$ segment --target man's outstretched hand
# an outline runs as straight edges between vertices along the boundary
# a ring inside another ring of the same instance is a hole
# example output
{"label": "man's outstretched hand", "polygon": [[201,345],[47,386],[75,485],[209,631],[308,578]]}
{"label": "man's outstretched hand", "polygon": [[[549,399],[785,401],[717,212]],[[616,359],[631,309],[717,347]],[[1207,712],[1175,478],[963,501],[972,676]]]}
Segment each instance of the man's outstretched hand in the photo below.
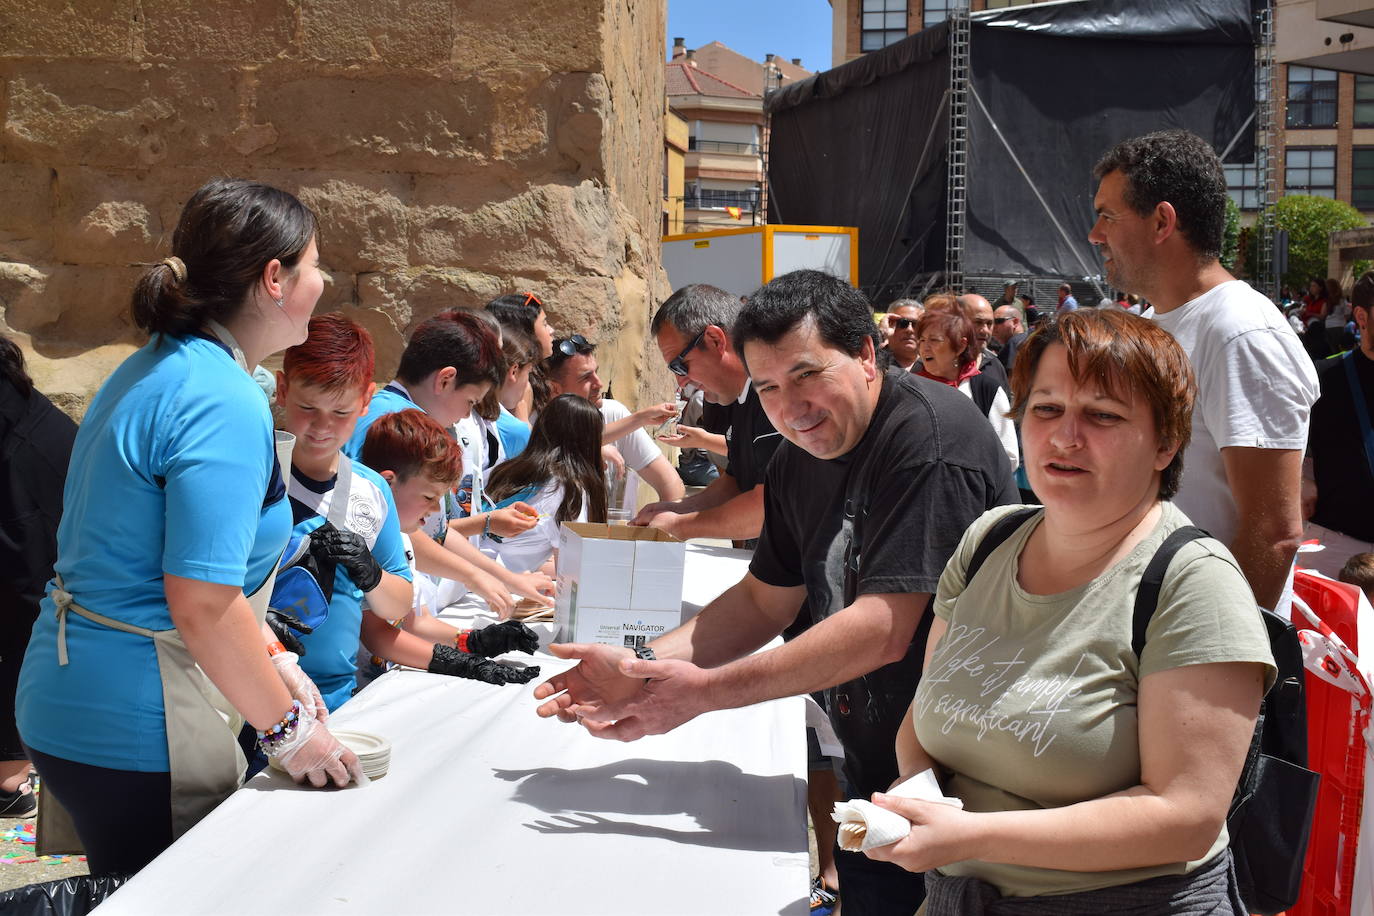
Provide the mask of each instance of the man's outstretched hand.
{"label": "man's outstretched hand", "polygon": [[636,661],[632,650],[597,644],[554,644],[549,646],[550,653],[561,658],[580,660],[578,665],[551,678],[535,687],[535,699],[546,700],[535,711],[543,718],[556,716],[563,722],[576,722],[582,716],[608,705],[618,705],[629,699],[644,687],[643,677],[628,676],[620,670],[622,662]]}
{"label": "man's outstretched hand", "polygon": [[665,733],[712,708],[707,672],[690,663],[676,660],[650,661],[638,659],[630,650],[595,644],[553,644],[549,650],[558,657],[579,659],[579,664],[535,687],[534,698],[548,700],[535,710],[542,717],[556,716],[564,722],[580,722],[592,735],[629,742],[645,735]]}

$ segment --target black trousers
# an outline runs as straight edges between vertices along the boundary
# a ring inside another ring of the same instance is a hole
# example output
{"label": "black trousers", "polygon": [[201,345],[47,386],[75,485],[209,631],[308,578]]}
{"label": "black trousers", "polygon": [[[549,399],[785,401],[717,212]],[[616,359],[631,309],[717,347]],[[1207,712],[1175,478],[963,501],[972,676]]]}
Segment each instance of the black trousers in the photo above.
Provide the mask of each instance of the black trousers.
{"label": "black trousers", "polygon": [[845,916],[913,916],[926,897],[924,873],[911,873],[892,863],[873,860],[861,853],[845,851],[836,846],[835,859],[840,885],[841,908]]}
{"label": "black trousers", "polygon": [[26,748],[29,758],[40,775],[42,793],[50,793],[67,808],[86,851],[90,873],[94,876],[134,874],[172,844],[172,821],[170,799],[170,773],[126,771],[70,761]]}

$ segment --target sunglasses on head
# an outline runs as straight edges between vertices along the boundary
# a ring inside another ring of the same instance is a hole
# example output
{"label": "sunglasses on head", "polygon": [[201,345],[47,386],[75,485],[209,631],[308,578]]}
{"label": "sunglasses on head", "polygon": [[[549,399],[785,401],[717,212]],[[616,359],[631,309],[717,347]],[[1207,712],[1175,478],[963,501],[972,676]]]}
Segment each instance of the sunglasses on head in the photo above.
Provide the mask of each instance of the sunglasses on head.
{"label": "sunglasses on head", "polygon": [[893,324],[896,329],[906,330],[913,327],[918,323],[919,319],[901,318],[897,318],[893,320]]}
{"label": "sunglasses on head", "polygon": [[574,334],[569,337],[560,339],[554,342],[554,350],[566,357],[571,357],[577,354],[580,349],[591,346],[590,342],[582,335],[578,334]]}
{"label": "sunglasses on head", "polygon": [[674,374],[680,377],[688,376],[689,370],[684,360],[686,356],[701,343],[709,325],[702,329],[678,355],[668,363],[668,369]]}

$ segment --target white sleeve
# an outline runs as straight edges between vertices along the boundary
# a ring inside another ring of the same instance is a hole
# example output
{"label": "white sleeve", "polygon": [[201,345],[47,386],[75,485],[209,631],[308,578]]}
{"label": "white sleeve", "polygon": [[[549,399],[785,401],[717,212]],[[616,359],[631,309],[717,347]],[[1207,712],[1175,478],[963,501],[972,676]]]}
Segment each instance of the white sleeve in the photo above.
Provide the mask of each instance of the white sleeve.
{"label": "white sleeve", "polygon": [[1245,447],[1272,449],[1305,449],[1310,410],[1318,395],[1315,368],[1294,335],[1278,333],[1277,329],[1261,328],[1244,332],[1215,348],[1206,366],[1198,366],[1198,410],[1218,448]]}
{"label": "white sleeve", "polygon": [[636,429],[631,433],[615,441],[615,445],[622,455],[629,470],[638,471],[650,464],[656,459],[662,456],[662,453],[644,429]]}
{"label": "white sleeve", "polygon": [[[613,443],[620,452],[626,463],[628,469],[637,471],[645,467],[663,454],[645,430],[640,428],[618,439]],[[600,409],[606,423],[611,423],[625,418],[631,415],[631,411],[624,405],[612,399],[604,399]]]}
{"label": "white sleeve", "polygon": [[1006,415],[1010,408],[1009,400],[1004,390],[998,386],[988,417],[1010,461],[1012,470],[1015,471],[1019,465],[1019,446],[1014,421]]}

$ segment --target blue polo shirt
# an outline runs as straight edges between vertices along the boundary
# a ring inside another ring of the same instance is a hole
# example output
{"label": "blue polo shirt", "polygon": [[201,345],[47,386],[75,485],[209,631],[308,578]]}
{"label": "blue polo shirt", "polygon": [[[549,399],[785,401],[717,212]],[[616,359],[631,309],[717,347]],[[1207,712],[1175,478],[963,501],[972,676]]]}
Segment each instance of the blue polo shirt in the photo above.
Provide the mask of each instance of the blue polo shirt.
{"label": "blue polo shirt", "polygon": [[521,420],[502,406],[496,422],[497,433],[501,440],[506,460],[513,458],[520,454],[528,444],[532,430],[531,424]]}
{"label": "blue polo shirt", "polygon": [[[317,685],[331,713],[350,697],[356,685],[356,665],[361,627],[364,595],[341,566],[336,568],[328,616],[311,634],[300,636],[306,650],[299,664]],[[344,527],[363,537],[381,568],[408,581],[413,579],[400,530],[398,518],[389,484],[378,474],[355,460]],[[293,535],[307,534],[324,524],[334,495],[337,476],[327,481],[314,481],[293,469],[288,488],[294,521]]]}
{"label": "blue polo shirt", "polygon": [[[287,540],[292,518],[281,486],[271,486],[275,455],[271,417],[260,389],[220,343],[202,338],[156,335],[113,373],[94,398],[76,437],[64,493],[64,514],[59,528],[56,570],[80,606],[115,619],[159,631],[173,627],[164,592],[163,574],[256,591],[274,565]],[[72,612],[67,617],[68,666],[58,666],[56,613],[50,596],[44,598],[21,671],[15,707],[20,734],[32,748],[59,758],[122,770],[157,772],[169,770],[161,681],[152,639],[98,625]]]}
{"label": "blue polo shirt", "polygon": [[407,409],[419,408],[411,399],[396,390],[394,385],[377,390],[369,401],[367,413],[360,418],[352,435],[341,450],[355,461],[360,462],[362,449],[368,430],[372,424],[385,415]]}

